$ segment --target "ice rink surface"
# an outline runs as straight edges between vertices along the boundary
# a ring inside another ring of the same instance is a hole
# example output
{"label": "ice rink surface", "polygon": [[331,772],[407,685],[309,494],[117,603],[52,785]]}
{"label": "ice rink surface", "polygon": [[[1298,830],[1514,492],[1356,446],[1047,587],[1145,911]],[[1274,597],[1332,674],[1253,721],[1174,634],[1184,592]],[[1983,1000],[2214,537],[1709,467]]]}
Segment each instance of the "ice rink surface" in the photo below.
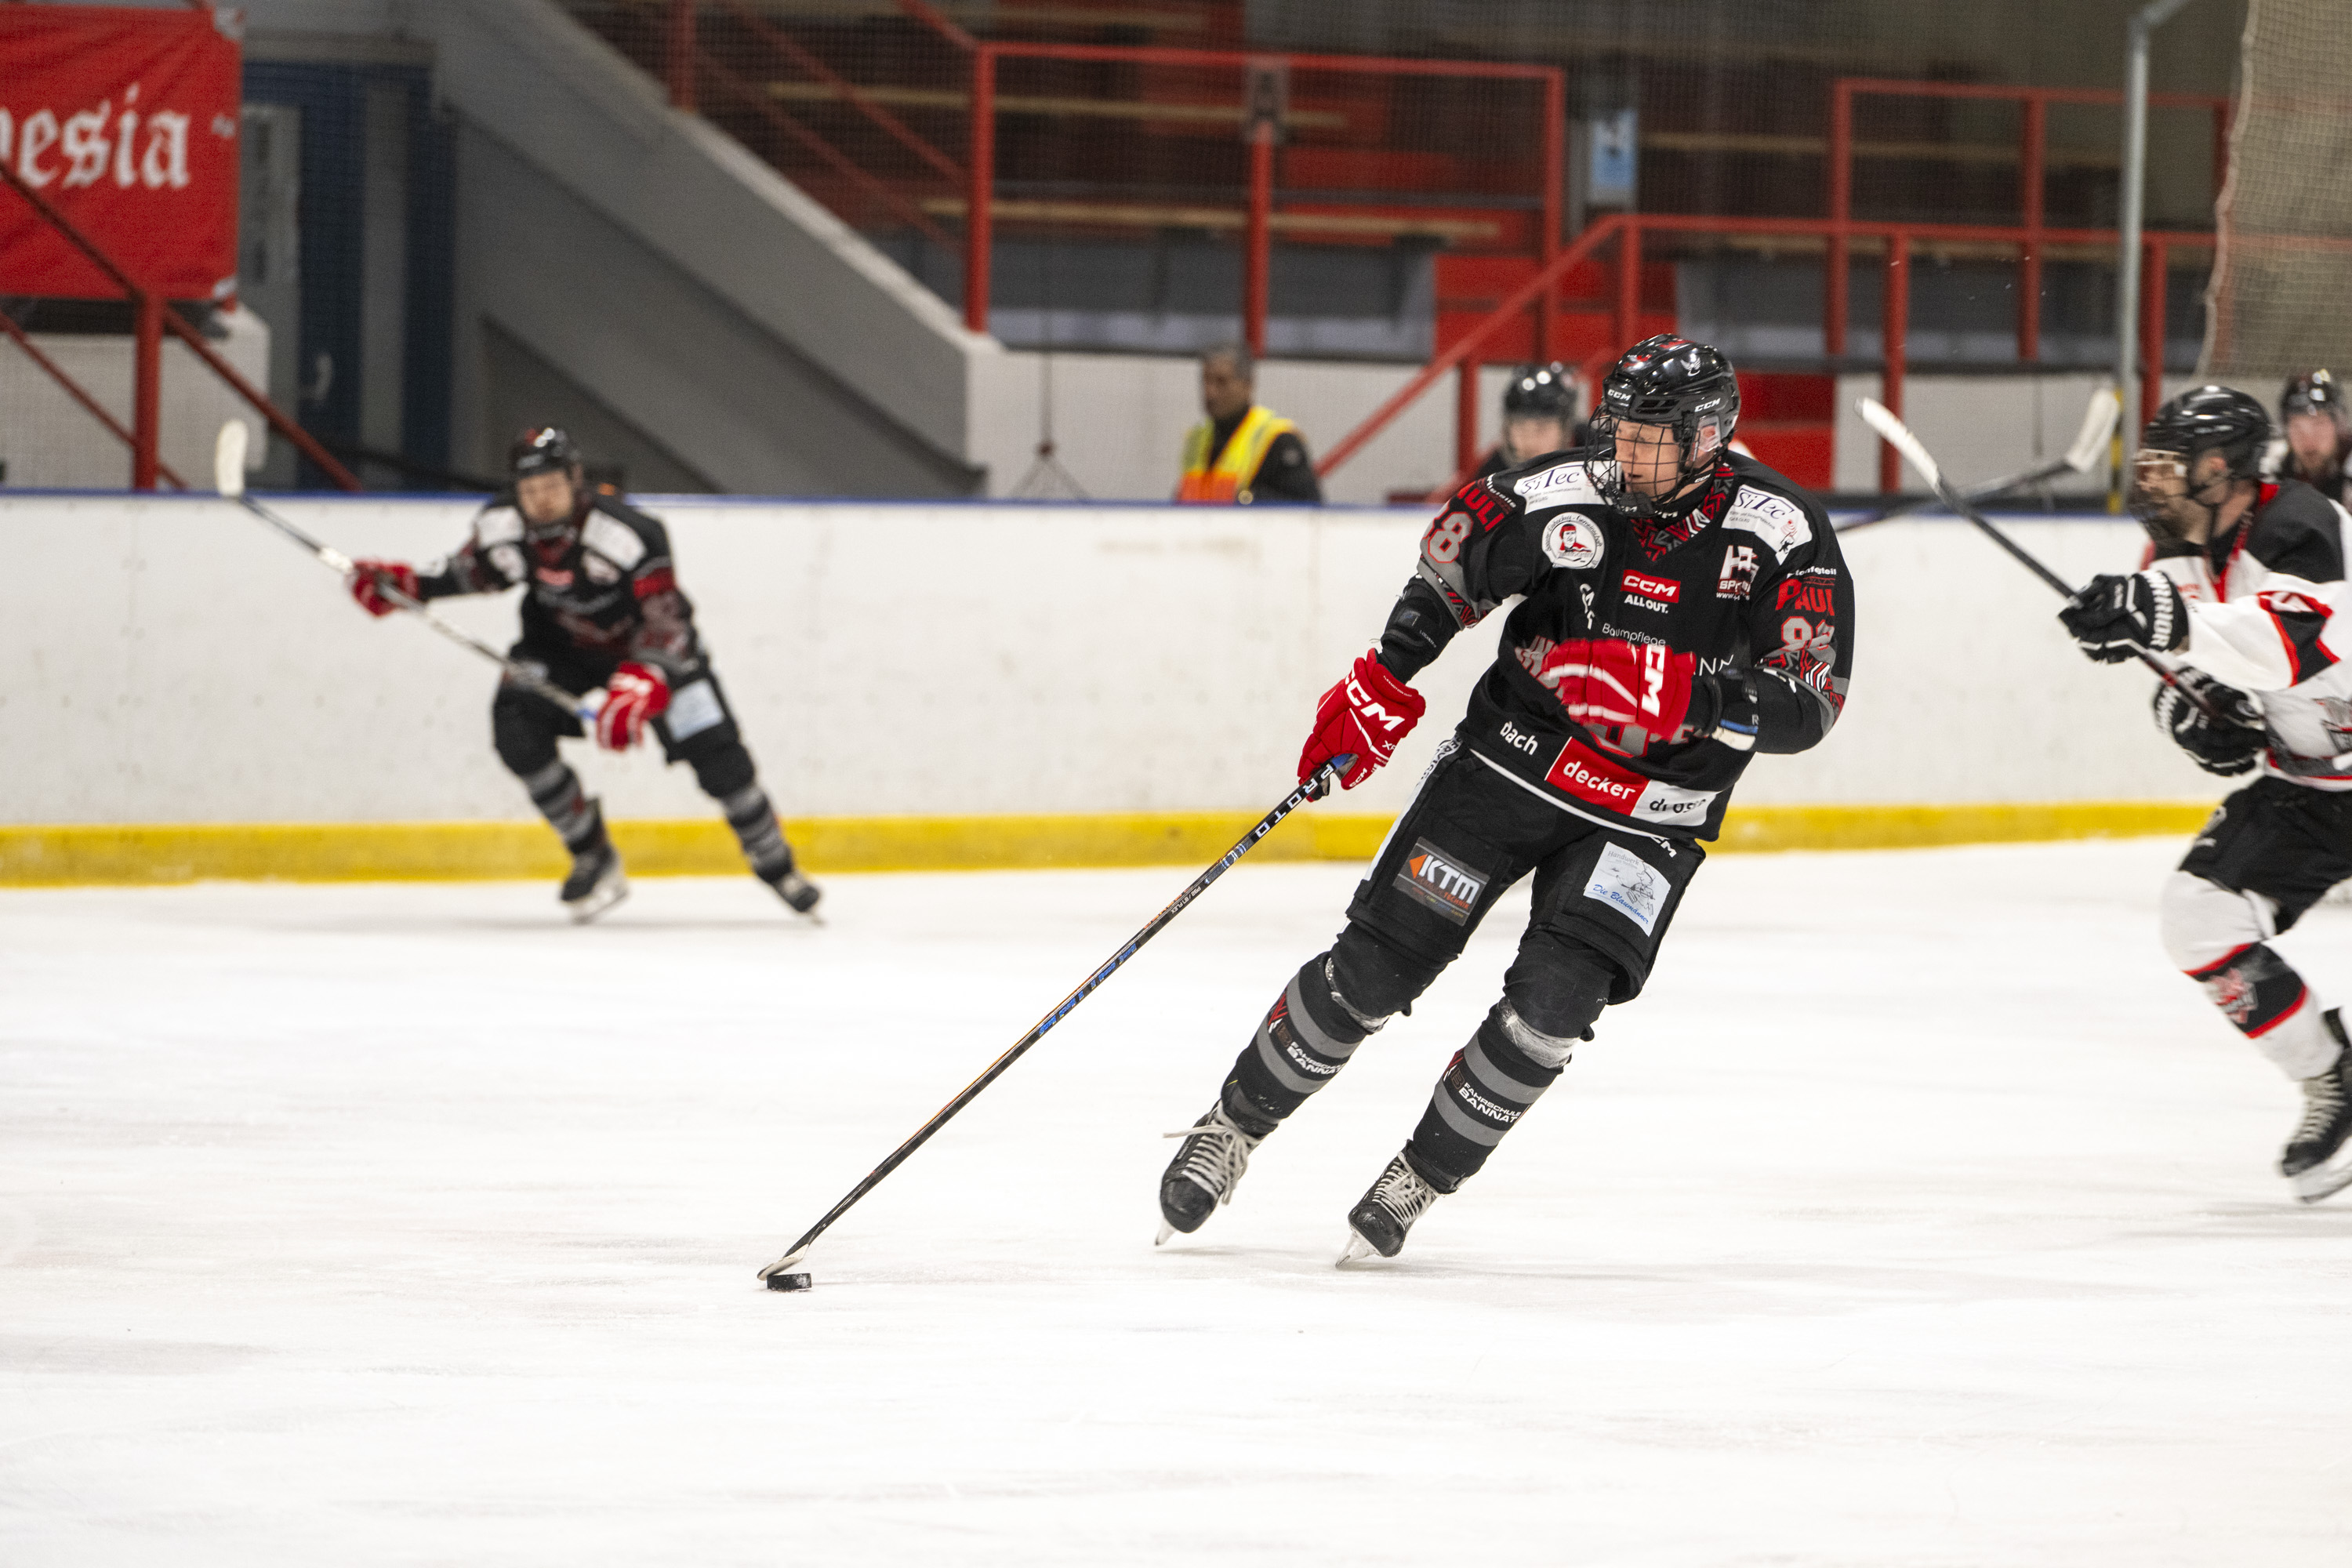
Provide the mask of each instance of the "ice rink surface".
{"label": "ice rink surface", "polygon": [[[1236,1201],[1196,1237],[1154,1251],[1156,1177],[1285,977],[1336,931],[1355,868],[1240,867],[818,1246],[809,1294],[763,1292],[753,1273],[1183,885],[1185,870],[834,878],[824,930],[799,928],[751,881],[646,881],[604,926],[570,930],[539,885],[247,886],[0,892],[0,1563],[932,1563],[2328,1564],[2352,1563],[2352,1201],[2298,1208],[2271,1169],[2297,1110],[2292,1089],[2162,961],[2153,900],[2179,844],[2161,841],[1715,859],[1699,877],[1645,997],[1618,1011],[1475,1183],[1431,1211],[1394,1266],[1335,1271],[1345,1211],[1411,1130],[1435,1075],[1493,998],[1525,905],[1507,902],[1439,986],[1260,1152]],[[2352,983],[2352,913],[2323,908],[2282,945],[2341,995]]]}

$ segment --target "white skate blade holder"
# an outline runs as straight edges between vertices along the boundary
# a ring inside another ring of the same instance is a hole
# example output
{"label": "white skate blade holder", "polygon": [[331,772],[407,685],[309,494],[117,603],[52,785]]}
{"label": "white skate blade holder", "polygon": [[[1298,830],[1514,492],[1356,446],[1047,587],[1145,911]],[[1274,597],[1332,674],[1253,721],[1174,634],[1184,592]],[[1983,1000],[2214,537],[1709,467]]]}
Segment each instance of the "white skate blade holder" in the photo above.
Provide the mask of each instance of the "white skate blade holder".
{"label": "white skate blade holder", "polygon": [[2316,1204],[2352,1186],[2352,1146],[2348,1146],[2333,1160],[2303,1172],[2288,1179],[2297,1200],[2304,1205]]}
{"label": "white skate blade holder", "polygon": [[1348,1268],[1386,1261],[1369,1241],[1350,1228],[1342,1252],[1335,1263],[1336,1268]]}

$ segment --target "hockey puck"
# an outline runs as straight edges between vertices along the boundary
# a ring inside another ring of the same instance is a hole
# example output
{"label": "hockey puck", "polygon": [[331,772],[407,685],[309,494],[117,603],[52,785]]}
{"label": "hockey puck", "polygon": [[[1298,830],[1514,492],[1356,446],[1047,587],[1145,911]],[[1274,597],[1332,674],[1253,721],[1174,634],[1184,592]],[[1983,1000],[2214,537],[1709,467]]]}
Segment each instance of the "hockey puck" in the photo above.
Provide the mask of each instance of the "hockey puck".
{"label": "hockey puck", "polygon": [[811,1289],[813,1281],[811,1274],[805,1272],[775,1274],[766,1277],[766,1289],[780,1291],[798,1291]]}

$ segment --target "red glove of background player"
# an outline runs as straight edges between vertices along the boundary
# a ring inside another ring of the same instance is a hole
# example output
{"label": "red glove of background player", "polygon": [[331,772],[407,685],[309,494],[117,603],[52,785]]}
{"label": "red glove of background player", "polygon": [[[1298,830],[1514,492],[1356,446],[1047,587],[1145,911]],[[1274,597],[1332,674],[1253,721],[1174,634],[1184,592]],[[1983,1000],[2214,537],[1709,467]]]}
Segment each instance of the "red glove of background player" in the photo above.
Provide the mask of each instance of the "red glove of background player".
{"label": "red glove of background player", "polygon": [[1302,783],[1335,756],[1352,753],[1356,760],[1340,781],[1342,788],[1352,788],[1386,763],[1425,710],[1425,700],[1381,664],[1376,653],[1369,651],[1357,660],[1349,675],[1326,692],[1318,703],[1314,730],[1302,752],[1297,773]]}
{"label": "red glove of background player", "polygon": [[665,710],[670,702],[670,688],[662,672],[633,661],[621,664],[606,684],[606,698],[597,715],[595,730],[598,743],[608,750],[625,751],[637,742],[646,723]]}
{"label": "red glove of background player", "polygon": [[349,586],[355,600],[373,616],[382,616],[400,607],[383,595],[383,587],[388,585],[413,599],[417,597],[418,584],[415,573],[410,566],[400,563],[371,560],[354,561]]}
{"label": "red glove of background player", "polygon": [[1672,737],[1687,717],[1696,667],[1695,655],[1669,650],[1664,645],[1605,638],[1563,641],[1546,655],[1537,671],[1538,679],[1552,689],[1571,718],[1589,726],[1638,727],[1654,737]]}

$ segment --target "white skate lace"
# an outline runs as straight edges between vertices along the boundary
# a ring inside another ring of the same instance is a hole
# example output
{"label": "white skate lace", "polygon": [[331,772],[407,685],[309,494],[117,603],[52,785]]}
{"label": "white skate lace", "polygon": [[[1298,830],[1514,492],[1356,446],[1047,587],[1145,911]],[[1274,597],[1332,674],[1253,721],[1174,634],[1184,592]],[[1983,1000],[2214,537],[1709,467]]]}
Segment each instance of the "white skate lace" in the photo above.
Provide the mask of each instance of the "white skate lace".
{"label": "white skate lace", "polygon": [[1208,1121],[1162,1135],[1196,1141],[1180,1148],[1181,1173],[1212,1194],[1220,1205],[1229,1204],[1233,1191],[1246,1170],[1249,1158],[1257,1142],[1227,1120],[1220,1107]]}
{"label": "white skate lace", "polygon": [[2305,1104],[2303,1120],[2292,1142],[2302,1142],[2316,1141],[2324,1137],[2344,1109],[2345,1098],[2339,1069],[2332,1069],[2303,1082]]}
{"label": "white skate lace", "polygon": [[1408,1228],[1441,1194],[1420,1177],[1402,1156],[1393,1160],[1375,1185],[1369,1198],[1389,1211],[1402,1228]]}

